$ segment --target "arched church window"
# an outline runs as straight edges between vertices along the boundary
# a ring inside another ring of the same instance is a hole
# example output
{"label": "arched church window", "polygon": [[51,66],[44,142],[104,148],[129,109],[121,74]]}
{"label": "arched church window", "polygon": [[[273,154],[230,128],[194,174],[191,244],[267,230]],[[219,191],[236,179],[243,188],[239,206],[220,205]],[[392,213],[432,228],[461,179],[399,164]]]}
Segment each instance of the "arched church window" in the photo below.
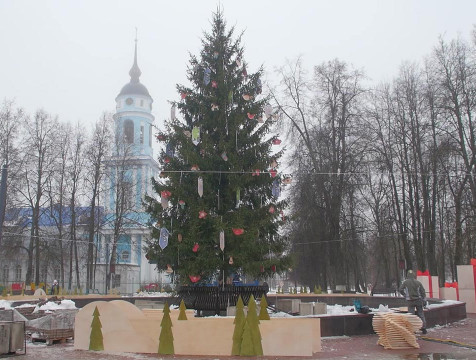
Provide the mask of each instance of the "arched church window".
{"label": "arched church window", "polygon": [[134,143],[134,124],[132,120],[128,119],[124,121],[124,138],[127,144],[132,144]]}

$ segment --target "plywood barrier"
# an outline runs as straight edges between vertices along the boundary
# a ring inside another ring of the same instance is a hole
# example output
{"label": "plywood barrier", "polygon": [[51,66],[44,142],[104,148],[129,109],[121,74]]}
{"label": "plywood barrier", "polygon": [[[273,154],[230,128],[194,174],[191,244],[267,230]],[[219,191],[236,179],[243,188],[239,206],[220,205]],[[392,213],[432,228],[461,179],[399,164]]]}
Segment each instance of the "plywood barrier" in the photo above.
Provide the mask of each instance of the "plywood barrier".
{"label": "plywood barrier", "polygon": [[[88,304],[77,313],[75,324],[75,349],[89,350],[89,346],[93,313],[96,305],[100,314],[101,328],[104,346],[104,351],[116,352],[147,353],[157,353],[159,344],[160,324],[163,314],[162,310],[148,309],[143,311],[126,301],[117,300],[109,302],[96,301]],[[234,326],[234,317],[221,317],[199,318],[193,317],[192,311],[187,311],[187,320],[178,320],[178,310],[171,310],[172,329],[174,341],[174,349],[176,355],[226,356],[231,354]],[[265,356],[309,356],[321,350],[320,333],[320,318],[273,318],[269,320],[262,320],[259,325],[262,338],[263,351]]]}
{"label": "plywood barrier", "polygon": [[376,313],[373,318],[373,326],[374,330],[379,336],[378,344],[384,346],[385,349],[396,349],[419,348],[419,345],[416,340],[415,332],[422,327],[422,322],[420,318],[415,315],[407,314],[383,313]]}

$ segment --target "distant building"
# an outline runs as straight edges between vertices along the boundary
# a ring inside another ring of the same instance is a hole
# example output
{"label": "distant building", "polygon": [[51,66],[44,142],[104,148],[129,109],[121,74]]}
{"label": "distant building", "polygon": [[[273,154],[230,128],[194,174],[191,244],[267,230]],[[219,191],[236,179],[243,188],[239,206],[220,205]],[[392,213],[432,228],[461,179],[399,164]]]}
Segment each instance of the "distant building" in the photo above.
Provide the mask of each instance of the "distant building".
{"label": "distant building", "polygon": [[147,89],[140,81],[141,72],[137,63],[137,41],[136,39],[134,58],[134,62],[129,72],[130,82],[124,85],[116,99],[116,111],[114,118],[116,137],[116,145],[112,154],[106,161],[109,184],[104,188],[106,189],[103,202],[105,210],[105,221],[99,246],[102,256],[100,260],[99,272],[108,277],[110,270],[106,262],[112,251],[111,243],[114,236],[114,226],[118,211],[116,205],[119,188],[122,184],[124,194],[127,198],[123,204],[125,212],[123,216],[116,252],[117,264],[114,269],[113,278],[116,287],[122,292],[131,293],[137,290],[140,284],[145,284],[161,282],[156,266],[148,262],[143,249],[150,232],[148,225],[148,214],[144,212],[143,205],[144,196],[153,194],[151,179],[158,174],[158,165],[153,156],[153,127],[154,117],[151,113],[153,100]]}
{"label": "distant building", "polygon": [[[154,117],[151,113],[153,100],[147,89],[139,80],[141,73],[137,63],[137,40],[136,40],[133,67],[129,70],[130,82],[124,85],[116,99],[116,112],[114,116],[115,133],[121,137],[113,140],[121,145],[115,148],[105,162],[107,174],[104,194],[97,214],[100,225],[95,240],[94,258],[96,263],[92,291],[102,293],[106,292],[106,284],[110,278],[110,261],[115,221],[117,217],[116,204],[119,179],[122,175],[122,184],[127,190],[125,194],[125,211],[121,216],[122,220],[117,243],[116,256],[116,264],[112,278],[116,289],[123,293],[135,293],[142,285],[170,283],[169,276],[157,270],[155,264],[150,264],[145,256],[144,246],[150,235],[149,218],[143,207],[143,199],[146,194],[153,195],[151,179],[158,174],[158,164],[153,157],[153,129]],[[24,282],[27,269],[28,259],[25,251],[18,251],[19,248],[28,249],[30,241],[31,215],[31,208],[9,209],[6,215],[5,224],[12,246],[11,257],[7,251],[0,260],[0,285],[7,286]],[[58,251],[58,209],[42,208],[40,212],[40,231],[48,244],[48,256],[40,264],[40,281],[50,285],[54,279],[60,280],[60,256],[55,255]],[[78,257],[80,280],[83,292],[86,282],[87,227],[90,207],[78,207],[76,225]],[[77,288],[74,257],[71,265],[69,252],[71,241],[66,233],[71,225],[70,209],[65,207],[62,212],[61,222],[66,232],[62,243],[63,249],[67,255],[63,257],[65,288],[72,273],[72,288]]]}

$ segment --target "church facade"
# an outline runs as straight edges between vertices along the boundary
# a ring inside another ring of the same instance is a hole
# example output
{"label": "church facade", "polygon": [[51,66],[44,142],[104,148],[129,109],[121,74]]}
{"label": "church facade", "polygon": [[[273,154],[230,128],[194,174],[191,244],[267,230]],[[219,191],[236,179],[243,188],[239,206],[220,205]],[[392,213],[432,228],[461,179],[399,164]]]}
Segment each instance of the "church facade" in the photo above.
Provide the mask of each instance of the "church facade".
{"label": "church facade", "polygon": [[[154,159],[153,149],[154,117],[151,112],[153,100],[147,89],[140,81],[141,72],[137,62],[137,41],[136,41],[133,65],[129,72],[130,81],[124,85],[116,98],[116,111],[114,115],[115,141],[111,156],[106,161],[107,174],[103,201],[105,218],[98,246],[101,257],[98,262],[99,277],[104,277],[110,286],[116,288],[122,293],[131,293],[137,290],[140,285],[168,282],[163,273],[159,273],[154,264],[150,264],[145,256],[144,246],[150,235],[148,214],[144,212],[143,201],[145,195],[153,196],[151,178],[158,174],[158,164]],[[111,254],[116,259],[113,265],[107,263],[111,261]]]}

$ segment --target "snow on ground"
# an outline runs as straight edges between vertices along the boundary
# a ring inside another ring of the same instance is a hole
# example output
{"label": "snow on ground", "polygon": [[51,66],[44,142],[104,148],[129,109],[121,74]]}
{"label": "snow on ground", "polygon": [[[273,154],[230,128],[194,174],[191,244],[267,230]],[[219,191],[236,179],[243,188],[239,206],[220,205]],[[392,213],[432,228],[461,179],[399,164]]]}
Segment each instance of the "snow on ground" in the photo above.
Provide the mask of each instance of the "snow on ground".
{"label": "snow on ground", "polygon": [[142,292],[136,293],[132,296],[137,297],[169,297],[174,295],[172,293],[162,292],[144,292],[140,291]]}
{"label": "snow on ground", "polygon": [[0,300],[0,308],[11,309],[11,301],[5,300]]}
{"label": "snow on ground", "polygon": [[48,311],[60,310],[65,309],[77,309],[73,300],[62,300],[60,304],[51,301],[41,306],[36,306],[33,312],[34,313],[35,313],[41,310]]}

